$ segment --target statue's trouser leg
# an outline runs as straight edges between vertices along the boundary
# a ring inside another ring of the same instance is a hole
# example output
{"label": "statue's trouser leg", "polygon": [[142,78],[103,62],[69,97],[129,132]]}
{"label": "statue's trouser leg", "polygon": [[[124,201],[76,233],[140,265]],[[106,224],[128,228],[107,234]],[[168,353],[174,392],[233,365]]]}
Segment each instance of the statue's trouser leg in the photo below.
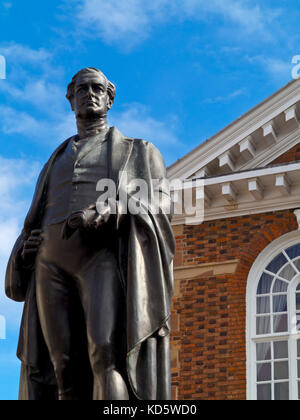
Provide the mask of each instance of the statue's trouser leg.
{"label": "statue's trouser leg", "polygon": [[54,368],[58,387],[59,399],[75,399],[73,392],[72,363],[71,356],[71,316],[69,294],[69,287],[55,266],[50,264],[43,264],[39,261],[36,268],[37,301],[41,325],[44,336]]}
{"label": "statue's trouser leg", "polygon": [[104,249],[90,260],[89,264],[78,273],[77,281],[86,321],[90,361],[94,376],[94,400],[121,400],[129,398],[127,387],[125,382],[126,368],[126,318],[125,295],[121,284],[117,260],[114,252],[109,249]]}
{"label": "statue's trouser leg", "polygon": [[74,330],[74,308],[71,297],[75,288],[78,293],[85,317],[87,331],[89,358],[94,377],[94,399],[128,399],[128,389],[126,375],[126,343],[125,328],[126,322],[125,295],[120,281],[117,260],[115,253],[111,248],[102,248],[95,251],[94,247],[85,246],[79,234],[75,234],[67,241],[63,241],[60,237],[61,225],[53,225],[44,230],[44,240],[37,257],[36,266],[36,286],[38,309],[43,333],[55,371],[60,399],[75,399],[81,397],[75,395],[74,386],[74,369],[72,357],[73,348],[71,331]]}

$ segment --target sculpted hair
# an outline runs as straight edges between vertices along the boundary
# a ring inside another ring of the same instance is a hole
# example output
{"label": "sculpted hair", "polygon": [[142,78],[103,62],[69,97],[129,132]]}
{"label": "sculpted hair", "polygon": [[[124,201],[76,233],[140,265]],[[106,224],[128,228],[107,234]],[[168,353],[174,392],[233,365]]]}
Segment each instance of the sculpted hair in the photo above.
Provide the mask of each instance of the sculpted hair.
{"label": "sculpted hair", "polygon": [[80,74],[85,73],[89,73],[93,72],[101,74],[105,79],[107,83],[107,91],[109,96],[112,101],[113,102],[115,98],[116,90],[115,85],[111,82],[108,79],[99,69],[93,67],[89,67],[81,70],[77,73],[76,73],[72,79],[71,83],[68,85],[66,97],[70,102],[71,104],[72,99],[74,96],[74,89],[76,81]]}

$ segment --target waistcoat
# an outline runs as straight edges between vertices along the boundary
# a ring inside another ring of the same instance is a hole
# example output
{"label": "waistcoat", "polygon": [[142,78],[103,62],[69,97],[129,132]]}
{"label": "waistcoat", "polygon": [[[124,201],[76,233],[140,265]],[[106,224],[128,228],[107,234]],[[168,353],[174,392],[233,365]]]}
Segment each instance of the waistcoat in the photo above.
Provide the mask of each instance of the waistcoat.
{"label": "waistcoat", "polygon": [[100,194],[96,189],[98,181],[108,177],[107,156],[107,135],[105,139],[103,135],[99,134],[90,138],[84,145],[78,148],[74,140],[71,140],[64,151],[57,157],[50,174],[43,226],[64,222],[73,212],[83,210],[92,204],[95,204]]}

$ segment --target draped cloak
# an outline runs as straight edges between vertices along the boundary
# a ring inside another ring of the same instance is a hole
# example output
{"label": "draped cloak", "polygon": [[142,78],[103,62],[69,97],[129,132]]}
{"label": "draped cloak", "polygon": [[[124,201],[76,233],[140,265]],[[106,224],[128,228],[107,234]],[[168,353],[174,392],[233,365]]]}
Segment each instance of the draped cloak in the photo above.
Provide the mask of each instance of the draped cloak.
{"label": "draped cloak", "polygon": [[[107,160],[109,169],[109,176],[116,184],[118,206],[115,221],[115,227],[118,232],[118,259],[122,282],[126,293],[127,376],[132,390],[137,398],[143,400],[170,400],[170,354],[169,341],[170,327],[169,322],[171,301],[173,294],[173,260],[175,249],[175,241],[171,225],[172,205],[166,177],[166,171],[163,159],[157,148],[147,141],[129,138],[122,135],[117,128],[113,127],[109,131]],[[17,355],[22,362],[19,398],[23,400],[46,400],[57,399],[56,383],[53,368],[40,326],[35,293],[35,267],[24,267],[20,262],[20,255],[24,242],[29,237],[31,230],[41,228],[47,195],[47,189],[50,171],[57,156],[73,138],[70,138],[60,145],[52,155],[42,170],[38,179],[32,203],[24,223],[24,227],[13,249],[8,263],[5,282],[5,290],[8,297],[19,302],[25,302],[21,324]],[[140,204],[146,211],[135,214],[126,213],[129,199],[133,203],[138,200],[135,179],[144,180],[148,186],[148,204],[140,199]],[[92,388],[92,384],[81,383],[82,395],[86,395],[86,390]]]}

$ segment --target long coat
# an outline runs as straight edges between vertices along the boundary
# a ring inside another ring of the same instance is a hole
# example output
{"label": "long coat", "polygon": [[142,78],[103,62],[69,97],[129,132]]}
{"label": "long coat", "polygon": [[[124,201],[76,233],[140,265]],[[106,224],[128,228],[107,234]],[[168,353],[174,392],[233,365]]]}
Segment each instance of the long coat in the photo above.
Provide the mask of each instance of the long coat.
{"label": "long coat", "polygon": [[[166,171],[163,159],[159,151],[151,143],[141,140],[125,137],[113,126],[108,137],[108,155],[109,177],[116,182],[119,204],[115,221],[118,232],[118,254],[121,277],[126,288],[127,356],[127,374],[132,391],[139,400],[166,400],[170,398],[170,375],[169,324],[171,299],[173,295],[173,260],[175,249],[175,242],[171,224],[172,205],[166,181]],[[24,268],[20,262],[20,253],[24,243],[33,229],[41,228],[47,194],[47,188],[50,171],[57,156],[72,138],[65,141],[52,155],[42,170],[39,177],[30,209],[25,220],[23,231],[17,240],[8,263],[5,282],[6,295],[17,302],[25,302],[20,333],[17,355],[22,362],[19,398],[24,400],[57,399],[57,391],[53,369],[40,325],[35,292],[35,268]],[[125,199],[136,200],[136,185],[130,181],[136,179],[145,180],[149,188],[150,206],[142,201],[141,206],[145,206],[146,211],[135,214],[125,214],[127,206]],[[82,396],[86,395],[91,383],[82,385]],[[92,382],[91,376],[87,381]],[[159,180],[153,183],[152,179]]]}

